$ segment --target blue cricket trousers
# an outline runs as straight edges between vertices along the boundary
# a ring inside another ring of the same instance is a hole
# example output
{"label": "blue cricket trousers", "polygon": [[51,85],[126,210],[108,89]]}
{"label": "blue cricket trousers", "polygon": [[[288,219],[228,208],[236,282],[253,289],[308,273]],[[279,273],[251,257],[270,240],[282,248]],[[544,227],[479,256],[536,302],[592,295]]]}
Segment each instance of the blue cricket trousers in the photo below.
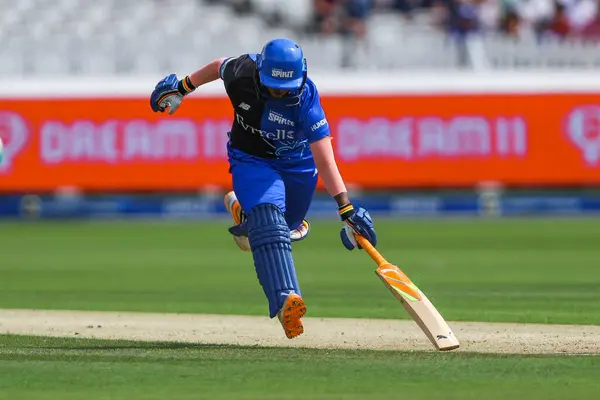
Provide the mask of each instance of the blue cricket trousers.
{"label": "blue cricket trousers", "polygon": [[235,149],[228,149],[228,155],[233,183],[233,189],[243,209],[247,213],[256,205],[264,203],[270,203],[279,207],[284,214],[288,227],[292,230],[298,227],[307,214],[315,191],[318,178],[318,174],[312,157],[300,160],[268,159],[253,156]]}

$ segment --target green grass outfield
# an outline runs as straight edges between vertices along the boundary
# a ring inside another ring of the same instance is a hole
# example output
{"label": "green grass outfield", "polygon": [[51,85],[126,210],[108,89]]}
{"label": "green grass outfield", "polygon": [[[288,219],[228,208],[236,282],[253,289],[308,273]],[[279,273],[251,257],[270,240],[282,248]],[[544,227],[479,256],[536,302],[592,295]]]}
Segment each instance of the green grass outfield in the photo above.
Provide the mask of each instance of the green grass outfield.
{"label": "green grass outfield", "polygon": [[[239,251],[226,230],[229,221],[216,222],[146,223],[141,222],[0,224],[0,308],[24,308],[245,314],[266,315],[266,300],[255,275],[251,254]],[[600,219],[558,220],[528,219],[496,220],[392,221],[376,220],[380,243],[378,248],[390,261],[399,265],[428,296],[448,320],[600,324]],[[409,318],[401,307],[390,308],[390,295],[374,273],[375,266],[365,252],[347,251],[339,241],[339,223],[315,221],[310,237],[293,245],[299,278],[310,316],[343,317]]]}
{"label": "green grass outfield", "polygon": [[[215,346],[192,344],[95,341],[84,339],[46,339],[0,335],[0,399],[483,399],[600,399],[600,358],[596,356],[542,356],[331,350]],[[265,315],[267,307],[248,254],[239,252],[226,232],[227,221],[214,222],[148,223],[144,222],[0,224],[0,308],[107,310]],[[379,249],[389,260],[399,265],[424,291],[448,320],[531,322],[578,324],[600,324],[600,219],[551,219],[395,221],[376,220],[380,241]],[[346,251],[339,242],[339,223],[315,221],[310,238],[294,245],[295,260],[310,316],[408,318],[373,273],[374,266],[366,253]]]}
{"label": "green grass outfield", "polygon": [[415,353],[384,351],[353,351],[217,346],[190,344],[48,339],[7,336],[0,338],[0,399],[54,400],[147,399],[386,399],[500,400],[513,399],[570,400],[600,399],[600,358],[580,356],[498,356],[462,353]]}

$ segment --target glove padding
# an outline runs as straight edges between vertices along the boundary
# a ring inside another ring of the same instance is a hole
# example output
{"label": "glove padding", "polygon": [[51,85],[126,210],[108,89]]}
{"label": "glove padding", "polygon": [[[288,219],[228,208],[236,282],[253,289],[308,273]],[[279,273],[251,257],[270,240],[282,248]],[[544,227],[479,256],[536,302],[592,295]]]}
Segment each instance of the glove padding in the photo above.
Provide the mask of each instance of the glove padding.
{"label": "glove padding", "polygon": [[372,219],[368,211],[360,207],[357,210],[353,210],[349,213],[344,213],[350,215],[341,215],[344,222],[344,227],[341,229],[340,234],[341,240],[344,246],[349,250],[356,248],[362,249],[354,237],[355,234],[359,234],[369,241],[373,246],[377,246],[377,238]]}
{"label": "glove padding", "polygon": [[169,108],[168,114],[173,114],[179,107],[184,97],[180,92],[178,88],[179,81],[176,74],[170,74],[158,82],[150,98],[150,103],[151,107],[154,112],[164,112],[168,106]]}

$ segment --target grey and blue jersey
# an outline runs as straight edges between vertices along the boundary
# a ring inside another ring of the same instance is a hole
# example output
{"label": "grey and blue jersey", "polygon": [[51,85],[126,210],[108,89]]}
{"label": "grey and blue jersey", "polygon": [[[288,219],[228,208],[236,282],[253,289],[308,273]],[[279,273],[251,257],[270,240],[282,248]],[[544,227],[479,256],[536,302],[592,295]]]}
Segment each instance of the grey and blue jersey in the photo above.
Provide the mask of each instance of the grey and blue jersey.
{"label": "grey and blue jersey", "polygon": [[238,57],[226,59],[221,66],[220,75],[234,110],[234,116],[230,136],[230,147],[251,155],[263,158],[305,159],[312,158],[309,144],[330,135],[330,128],[320,101],[318,91],[311,79],[307,79],[299,104],[292,106],[287,106],[276,100],[266,99],[258,95],[255,84],[256,64],[256,54],[245,54]]}

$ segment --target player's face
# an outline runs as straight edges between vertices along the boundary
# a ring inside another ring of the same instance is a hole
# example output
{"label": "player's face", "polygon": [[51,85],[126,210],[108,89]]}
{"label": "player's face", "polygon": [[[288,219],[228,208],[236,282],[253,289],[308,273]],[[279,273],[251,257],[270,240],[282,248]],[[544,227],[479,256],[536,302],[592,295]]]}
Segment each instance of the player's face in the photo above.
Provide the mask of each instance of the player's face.
{"label": "player's face", "polygon": [[275,98],[282,98],[289,94],[289,90],[285,90],[275,89],[267,87],[267,89],[270,95]]}

